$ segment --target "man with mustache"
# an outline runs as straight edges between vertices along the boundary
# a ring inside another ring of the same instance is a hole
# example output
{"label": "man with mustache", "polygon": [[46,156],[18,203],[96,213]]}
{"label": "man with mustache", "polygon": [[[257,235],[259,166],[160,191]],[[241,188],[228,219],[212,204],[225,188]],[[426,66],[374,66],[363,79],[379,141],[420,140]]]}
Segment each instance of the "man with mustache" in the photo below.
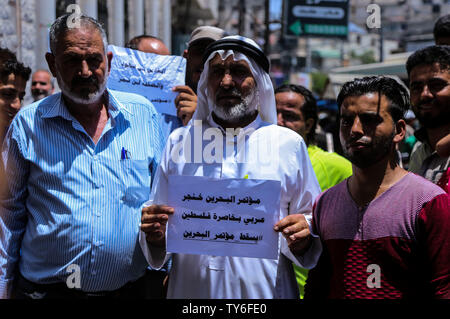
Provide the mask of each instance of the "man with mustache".
{"label": "man with mustache", "polygon": [[[316,102],[312,92],[302,86],[293,84],[284,84],[276,89],[275,92],[278,125],[286,127],[296,132],[302,136],[306,143],[309,157],[320,186],[323,191],[337,184],[352,174],[352,167],[350,162],[341,156],[335,153],[327,152],[318,147],[315,142],[316,138],[316,128],[318,121],[318,110]],[[300,268],[294,264],[294,268],[300,291],[300,298],[303,298],[304,292],[304,286],[306,281],[308,270]]]}
{"label": "man with mustache", "polygon": [[[198,106],[193,117],[193,125],[177,129],[170,136],[160,165],[152,192],[151,205],[143,209],[141,223],[141,246],[151,266],[155,268],[160,267],[172,255],[173,263],[169,278],[168,298],[298,298],[298,290],[291,262],[306,268],[313,267],[320,252],[319,238],[310,236],[308,225],[313,201],[320,191],[303,139],[296,133],[286,128],[278,127],[273,87],[269,75],[269,60],[253,40],[238,36],[227,36],[208,46],[204,56],[204,70],[200,77],[198,88]],[[168,205],[168,175],[201,176],[219,179],[242,178],[281,181],[281,203],[279,211],[275,212],[280,220],[273,226],[275,231],[280,233],[277,259],[247,258],[242,257],[186,254],[171,254],[166,252],[166,224],[170,214],[174,214],[174,209]],[[204,136],[212,131],[222,147],[215,150],[215,155],[191,161],[188,154],[197,154],[197,148],[204,154],[209,144],[208,140],[200,139],[202,144],[196,143],[198,131]]]}
{"label": "man with mustache", "polygon": [[200,26],[192,31],[188,44],[188,48],[183,51],[183,57],[186,58],[186,64],[185,85],[180,85],[173,88],[173,91],[179,93],[175,101],[175,105],[177,108],[177,115],[185,126],[191,119],[197,106],[197,88],[200,77],[203,70],[203,63],[202,58],[207,46],[213,42],[225,36],[226,32],[219,28],[211,26]]}
{"label": "man with mustache", "polygon": [[450,166],[450,156],[445,153],[440,153],[436,151],[436,146],[443,142],[445,137],[450,133],[450,46],[430,46],[414,53],[408,58],[406,66],[409,77],[410,92],[412,108],[422,127],[415,134],[416,138],[422,143],[417,143],[411,155],[409,170],[424,177],[433,182],[443,186],[448,184],[448,176],[446,173]]}
{"label": "man with mustache", "polygon": [[46,70],[36,70],[32,75],[31,91],[34,101],[40,100],[54,93],[54,81],[50,72]]}
{"label": "man with mustache", "polygon": [[0,48],[0,144],[2,143],[7,130],[13,118],[22,106],[22,102],[25,95],[26,82],[28,81],[31,71],[31,69],[27,67],[22,63],[18,61],[14,53],[5,48]]}
{"label": "man with mustache", "polygon": [[375,299],[408,298],[450,298],[450,286],[450,199],[442,189],[425,179],[401,168],[395,146],[405,137],[405,122],[403,118],[409,107],[408,91],[393,79],[385,77],[366,77],[345,83],[337,98],[340,111],[340,140],[346,157],[352,162],[353,175],[336,186],[322,193],[316,201],[313,214],[312,232],[321,237],[323,252],[317,266],[310,271],[305,290],[305,299],[339,298]]}
{"label": "man with mustache", "polygon": [[67,14],[58,18],[50,28],[50,51],[45,55],[49,68],[57,80],[61,91],[22,109],[13,120],[6,137],[2,154],[7,180],[7,191],[0,201],[0,298],[142,298],[146,296],[146,262],[138,243],[140,208],[149,195],[153,174],[158,164],[162,148],[161,134],[156,109],[142,96],[105,89],[113,54],[107,51],[107,39],[103,28],[95,19],[85,16],[77,18],[78,26]]}

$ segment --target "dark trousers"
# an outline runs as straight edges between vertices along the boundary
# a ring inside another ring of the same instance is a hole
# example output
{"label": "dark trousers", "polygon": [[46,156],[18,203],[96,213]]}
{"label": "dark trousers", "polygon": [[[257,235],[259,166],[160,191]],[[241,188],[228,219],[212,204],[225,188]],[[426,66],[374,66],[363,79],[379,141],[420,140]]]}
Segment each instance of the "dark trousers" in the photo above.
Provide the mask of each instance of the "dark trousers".
{"label": "dark trousers", "polygon": [[114,291],[92,292],[85,292],[78,289],[69,289],[65,283],[45,284],[37,284],[30,281],[25,278],[20,274],[17,275],[12,294],[12,299],[90,299],[97,298],[120,299],[160,299],[165,298],[163,286],[163,281],[165,276],[165,272],[147,270],[145,275],[136,281],[128,283],[122,287]]}

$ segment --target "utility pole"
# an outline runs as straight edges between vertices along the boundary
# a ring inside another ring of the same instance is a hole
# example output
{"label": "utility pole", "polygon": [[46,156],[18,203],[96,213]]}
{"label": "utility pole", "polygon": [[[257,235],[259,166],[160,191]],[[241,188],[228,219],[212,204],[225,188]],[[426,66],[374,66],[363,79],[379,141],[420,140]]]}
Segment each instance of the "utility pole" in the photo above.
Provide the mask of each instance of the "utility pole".
{"label": "utility pole", "polygon": [[[379,50],[380,62],[384,62],[384,37],[383,30],[383,26],[381,23],[379,30],[379,41],[380,39]],[[380,20],[383,15],[383,8],[384,7],[380,6]]]}
{"label": "utility pole", "polygon": [[270,0],[265,0],[265,32],[264,51],[266,56],[268,56],[270,53],[270,42],[269,44],[270,38],[270,11],[269,13],[270,7]]}
{"label": "utility pole", "polygon": [[245,22],[246,8],[246,4],[245,0],[241,0],[240,2],[239,0],[239,19],[238,34],[244,36],[245,36]]}
{"label": "utility pole", "polygon": [[18,44],[17,51],[17,59],[20,60],[22,59],[22,21],[21,6],[21,2],[20,0],[16,0],[15,2],[16,10],[16,24],[17,44]]}
{"label": "utility pole", "polygon": [[224,17],[225,11],[225,6],[224,1],[219,1],[218,8],[218,27],[225,29],[225,21]]}

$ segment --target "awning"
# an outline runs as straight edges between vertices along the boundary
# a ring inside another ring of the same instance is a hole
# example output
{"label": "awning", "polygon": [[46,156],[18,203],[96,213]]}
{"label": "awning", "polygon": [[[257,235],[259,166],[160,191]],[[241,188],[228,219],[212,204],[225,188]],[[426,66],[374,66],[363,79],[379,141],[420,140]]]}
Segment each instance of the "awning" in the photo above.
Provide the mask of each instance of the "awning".
{"label": "awning", "polygon": [[[366,76],[375,75],[373,74],[343,74],[330,73],[328,76],[327,84],[324,91],[322,95],[322,100],[336,100],[339,93],[343,85],[347,82],[352,81],[356,78],[361,78]],[[394,79],[401,84],[404,85],[402,81],[398,76],[394,75],[384,75]]]}
{"label": "awning", "polygon": [[312,56],[318,56],[322,58],[340,59],[341,55],[341,53],[339,50],[327,49],[314,49],[316,50],[312,50]]}
{"label": "awning", "polygon": [[394,75],[399,77],[405,79],[407,78],[406,63],[407,59],[412,52],[402,53],[403,54],[394,55],[391,60],[380,63],[373,63],[354,66],[344,67],[335,68],[330,71],[333,73],[357,74],[374,75]]}

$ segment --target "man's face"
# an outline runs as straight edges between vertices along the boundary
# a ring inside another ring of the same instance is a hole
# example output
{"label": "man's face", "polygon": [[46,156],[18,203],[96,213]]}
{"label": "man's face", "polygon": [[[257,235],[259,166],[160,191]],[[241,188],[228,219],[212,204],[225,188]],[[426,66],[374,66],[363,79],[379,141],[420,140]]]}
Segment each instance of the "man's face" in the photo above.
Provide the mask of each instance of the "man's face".
{"label": "man's face", "polygon": [[252,102],[255,96],[256,87],[256,83],[248,64],[245,60],[234,61],[233,55],[228,56],[224,61],[218,53],[209,63],[208,85],[211,96],[214,101],[213,113],[223,120],[235,122],[246,117],[255,110],[256,104]]}
{"label": "man's face", "polygon": [[397,136],[394,122],[388,110],[390,103],[386,97],[382,95],[381,98],[379,110],[378,109],[379,102],[378,93],[370,93],[360,96],[350,96],[344,99],[340,111],[341,118],[340,125],[340,140],[345,156],[356,166],[360,168],[366,168],[374,164],[391,153],[393,149],[393,143],[398,143],[403,137]]}
{"label": "man's face", "polygon": [[200,77],[204,67],[202,58],[206,48],[209,44],[213,42],[213,40],[199,40],[189,47],[189,48],[185,53],[184,57],[186,58],[186,72],[185,81],[188,86],[195,92],[197,92],[197,88]]}
{"label": "man's face", "polygon": [[450,123],[450,69],[446,70],[442,70],[438,63],[431,65],[419,65],[413,68],[410,73],[410,98],[413,110],[420,123],[427,128],[437,128]]}
{"label": "man's face", "polygon": [[32,75],[31,92],[34,99],[36,101],[41,99],[52,94],[53,88],[51,82],[51,75],[48,73],[44,71],[37,71]]}
{"label": "man's face", "polygon": [[64,96],[75,103],[84,104],[88,104],[96,102],[102,95],[105,90],[110,68],[110,64],[112,59],[112,52],[105,56],[103,43],[100,32],[92,27],[81,27],[67,31],[60,40],[58,46],[54,55],[48,53],[46,56],[50,69],[56,78]]}
{"label": "man's face", "polygon": [[20,110],[23,99],[25,95],[26,81],[21,77],[14,74],[10,74],[7,78],[5,76],[5,84],[0,78],[0,127],[4,128],[9,125],[16,113]]}
{"label": "man's face", "polygon": [[307,123],[301,110],[301,108],[305,102],[304,97],[300,94],[293,92],[280,92],[275,95],[277,112],[277,121],[279,126],[286,127],[296,132],[305,138],[307,134],[311,128],[311,120]]}

